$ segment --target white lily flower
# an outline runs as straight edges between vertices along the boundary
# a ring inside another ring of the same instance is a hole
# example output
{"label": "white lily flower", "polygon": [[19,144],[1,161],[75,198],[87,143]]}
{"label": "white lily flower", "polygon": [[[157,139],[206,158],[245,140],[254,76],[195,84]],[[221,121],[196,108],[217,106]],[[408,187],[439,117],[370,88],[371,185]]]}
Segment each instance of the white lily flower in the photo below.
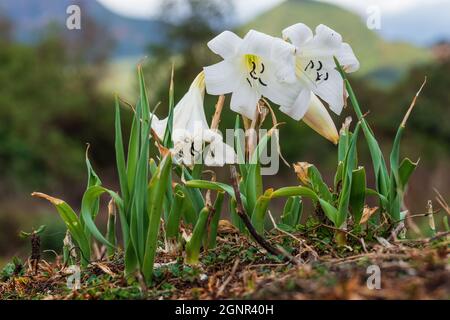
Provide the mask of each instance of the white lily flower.
{"label": "white lily flower", "polygon": [[231,102],[231,109],[250,119],[254,119],[258,100],[263,96],[280,105],[291,105],[293,100],[296,96],[296,87],[288,84],[296,82],[295,67],[295,47],[280,39],[256,31],[250,30],[243,39],[229,31],[223,32],[209,42],[208,47],[215,53],[221,56],[224,60],[216,64],[204,68],[206,89],[209,94],[218,95],[232,93]]}
{"label": "white lily flower", "polygon": [[[203,151],[206,151],[205,160],[206,165],[211,166],[222,166],[227,163],[235,163],[235,151],[223,141],[221,135],[209,128],[204,111],[204,100],[205,84],[203,71],[195,78],[188,91],[175,107],[173,112],[173,127],[172,138],[174,146],[171,150],[175,160],[182,162],[187,166],[191,166],[202,161]],[[153,115],[152,127],[159,138],[163,139],[167,124],[168,118],[160,119]],[[205,148],[206,142],[210,144]]]}
{"label": "white lily flower", "polygon": [[354,54],[351,48],[347,43],[343,43],[341,35],[325,25],[321,25],[317,26],[315,35],[305,24],[299,23],[286,28],[282,33],[283,38],[290,41],[296,48],[297,97],[294,103],[290,105],[281,105],[280,110],[297,120],[301,119],[306,113],[310,104],[311,99],[313,93],[319,97],[327,103],[332,111],[339,115],[341,112],[345,103],[346,94],[342,77],[336,69],[333,57],[335,56],[343,67],[346,72],[353,72],[359,69],[359,63]]}
{"label": "white lily flower", "polygon": [[339,135],[336,127],[330,115],[325,107],[322,102],[318,99],[316,95],[311,94],[311,99],[309,104],[307,110],[302,119],[305,123],[315,131],[333,143],[337,144],[339,140]]}

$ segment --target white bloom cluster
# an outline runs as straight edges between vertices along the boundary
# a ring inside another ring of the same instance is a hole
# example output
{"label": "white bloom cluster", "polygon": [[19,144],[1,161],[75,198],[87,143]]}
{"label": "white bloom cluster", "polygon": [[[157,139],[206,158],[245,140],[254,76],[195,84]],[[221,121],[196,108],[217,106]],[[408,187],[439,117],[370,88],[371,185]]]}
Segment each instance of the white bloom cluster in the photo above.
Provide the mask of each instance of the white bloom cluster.
{"label": "white bloom cluster", "polygon": [[[301,119],[324,137],[337,144],[339,136],[335,126],[323,103],[327,104],[332,111],[339,115],[344,107],[346,96],[342,77],[336,69],[334,59],[335,57],[347,72],[355,72],[360,66],[349,44],[343,42],[340,34],[325,25],[318,25],[314,33],[305,24],[299,23],[282,30],[282,38],[273,37],[251,29],[242,39],[231,31],[224,31],[209,42],[208,47],[223,58],[221,62],[204,68],[194,81],[186,94],[174,109],[173,136],[174,147],[172,152],[187,165],[191,166],[204,149],[205,143],[209,143],[205,163],[209,165],[221,166],[235,161],[234,151],[222,141],[222,137],[217,132],[210,130],[205,116],[203,104],[205,88],[207,93],[213,95],[222,95],[231,93],[230,109],[252,120],[257,116],[257,103],[263,96],[280,106],[280,110],[297,121]],[[167,119],[161,120],[155,118],[153,127],[159,138],[164,135]]]}

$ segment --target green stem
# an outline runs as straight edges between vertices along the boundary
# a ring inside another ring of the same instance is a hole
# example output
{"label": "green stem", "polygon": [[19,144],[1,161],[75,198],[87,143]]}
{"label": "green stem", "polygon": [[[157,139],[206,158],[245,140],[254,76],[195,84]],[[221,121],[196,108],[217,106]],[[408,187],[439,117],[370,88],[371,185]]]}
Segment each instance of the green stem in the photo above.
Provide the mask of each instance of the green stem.
{"label": "green stem", "polygon": [[180,191],[178,191],[175,195],[175,199],[171,208],[168,219],[166,229],[166,235],[168,239],[175,239],[178,237],[180,220],[182,214],[183,204],[185,198],[184,194]]}
{"label": "green stem", "polygon": [[216,199],[214,205],[214,214],[211,219],[210,225],[209,226],[209,230],[207,240],[207,245],[208,249],[214,249],[216,246],[217,234],[218,224],[220,219],[222,208],[225,193],[222,191],[218,191]]}
{"label": "green stem", "polygon": [[199,263],[199,258],[202,242],[206,229],[209,215],[211,210],[207,206],[200,211],[199,217],[195,226],[190,240],[186,245],[186,263],[191,265],[195,265]]}

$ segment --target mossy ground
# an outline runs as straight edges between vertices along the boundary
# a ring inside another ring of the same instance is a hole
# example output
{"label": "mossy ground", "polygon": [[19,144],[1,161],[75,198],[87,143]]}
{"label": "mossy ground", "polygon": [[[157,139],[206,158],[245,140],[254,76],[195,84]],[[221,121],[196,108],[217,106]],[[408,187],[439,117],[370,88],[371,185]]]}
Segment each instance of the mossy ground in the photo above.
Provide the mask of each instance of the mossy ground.
{"label": "mossy ground", "polygon": [[[81,289],[75,291],[68,289],[66,271],[59,258],[52,262],[40,261],[37,272],[33,271],[29,263],[10,269],[0,283],[0,299],[450,299],[449,234],[433,240],[428,239],[412,241],[392,241],[388,244],[375,242],[337,247],[332,242],[299,233],[288,236],[282,233],[271,233],[268,237],[272,244],[279,244],[299,261],[298,265],[283,262],[280,257],[269,256],[254,243],[231,229],[221,229],[217,247],[202,254],[199,266],[187,266],[182,256],[159,251],[152,285],[147,288],[134,277],[126,279],[123,274],[123,261],[120,255],[110,260],[104,259],[91,263],[87,269],[81,272]],[[367,266],[377,264],[381,271],[381,290],[369,289],[367,285]]]}

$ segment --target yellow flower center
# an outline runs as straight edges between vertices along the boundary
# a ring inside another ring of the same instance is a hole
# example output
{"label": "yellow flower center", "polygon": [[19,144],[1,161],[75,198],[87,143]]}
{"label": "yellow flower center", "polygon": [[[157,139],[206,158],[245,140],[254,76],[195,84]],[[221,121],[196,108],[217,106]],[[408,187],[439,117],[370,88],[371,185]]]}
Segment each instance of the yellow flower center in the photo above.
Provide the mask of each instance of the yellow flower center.
{"label": "yellow flower center", "polygon": [[255,70],[257,66],[261,64],[261,60],[258,56],[250,54],[246,54],[244,57],[247,70],[250,72],[253,70]]}
{"label": "yellow flower center", "polygon": [[244,61],[245,67],[248,73],[247,80],[247,81],[252,88],[255,83],[258,83],[263,86],[267,86],[267,85],[261,78],[266,68],[261,58],[258,56],[250,54],[246,54],[244,57]]}

